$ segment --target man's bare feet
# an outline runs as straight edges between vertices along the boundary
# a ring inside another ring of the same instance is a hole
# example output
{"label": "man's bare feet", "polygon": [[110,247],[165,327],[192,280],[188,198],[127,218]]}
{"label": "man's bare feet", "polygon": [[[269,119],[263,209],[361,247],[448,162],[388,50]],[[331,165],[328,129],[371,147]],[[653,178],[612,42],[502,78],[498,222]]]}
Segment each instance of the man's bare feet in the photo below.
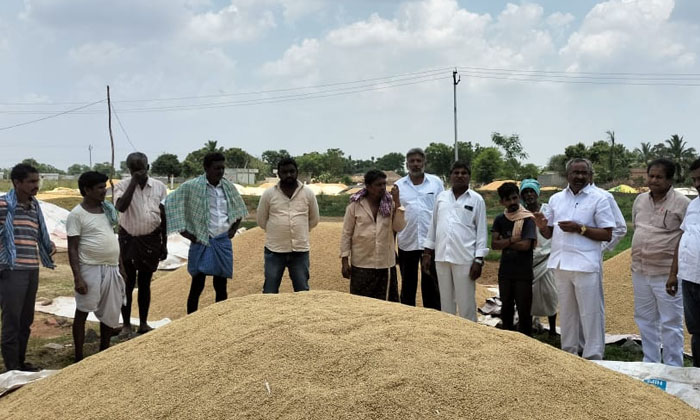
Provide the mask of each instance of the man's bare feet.
{"label": "man's bare feet", "polygon": [[147,324],[141,324],[138,329],[137,332],[140,334],[144,334],[154,329]]}
{"label": "man's bare feet", "polygon": [[133,332],[133,329],[131,325],[123,325],[121,329],[122,330],[114,329],[114,331],[118,331],[118,336],[121,337],[126,337],[130,336]]}

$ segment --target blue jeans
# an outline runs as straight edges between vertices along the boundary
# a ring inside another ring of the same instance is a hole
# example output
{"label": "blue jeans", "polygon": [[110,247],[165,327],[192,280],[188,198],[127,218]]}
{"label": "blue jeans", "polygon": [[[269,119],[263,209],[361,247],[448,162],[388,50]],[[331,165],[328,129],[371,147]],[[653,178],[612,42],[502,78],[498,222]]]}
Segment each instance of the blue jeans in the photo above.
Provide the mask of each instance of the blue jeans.
{"label": "blue jeans", "polygon": [[691,336],[691,348],[693,359],[693,367],[700,367],[700,284],[694,283],[689,281],[683,280],[682,285],[682,291],[685,320],[688,332]]}
{"label": "blue jeans", "polygon": [[264,250],[264,269],[265,279],[263,289],[263,293],[278,293],[284,271],[287,267],[291,279],[294,291],[296,292],[309,290],[308,279],[309,281],[309,252],[297,252],[279,253],[271,251],[266,248]]}

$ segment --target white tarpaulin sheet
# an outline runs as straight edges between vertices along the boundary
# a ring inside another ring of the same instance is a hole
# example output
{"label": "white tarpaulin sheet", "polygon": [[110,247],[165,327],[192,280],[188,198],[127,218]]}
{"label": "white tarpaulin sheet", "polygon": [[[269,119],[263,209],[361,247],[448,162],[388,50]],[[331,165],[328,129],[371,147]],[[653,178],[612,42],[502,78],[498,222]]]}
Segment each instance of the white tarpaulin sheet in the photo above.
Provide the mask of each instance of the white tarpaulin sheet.
{"label": "white tarpaulin sheet", "polygon": [[0,375],[0,396],[2,396],[9,392],[26,384],[52,375],[59,370],[43,370],[39,372],[27,372],[16,370],[11,370]]}
{"label": "white tarpaulin sheet", "polygon": [[[40,302],[35,303],[35,311],[72,319],[74,318],[76,308],[75,297],[57,297],[52,300],[50,304],[45,305]],[[165,318],[155,321],[148,320],[148,324],[154,328],[158,328],[171,322],[170,318]],[[88,321],[99,322],[93,313],[89,313],[88,317]],[[136,318],[131,318],[131,325],[139,325],[140,321]]]}
{"label": "white tarpaulin sheet", "polygon": [[700,368],[688,367],[674,367],[655,363],[633,362],[605,361],[593,361],[596,363],[607,368],[640,380],[644,382],[655,386],[681,399],[693,407],[700,410]]}

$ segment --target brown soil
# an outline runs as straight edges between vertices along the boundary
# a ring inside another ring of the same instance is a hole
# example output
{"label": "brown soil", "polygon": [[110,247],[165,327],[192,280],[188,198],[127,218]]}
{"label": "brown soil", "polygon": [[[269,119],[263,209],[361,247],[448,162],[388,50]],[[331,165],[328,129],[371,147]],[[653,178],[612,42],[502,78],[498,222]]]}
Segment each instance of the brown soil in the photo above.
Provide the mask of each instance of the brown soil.
{"label": "brown soil", "polygon": [[[310,240],[311,244],[310,259],[310,290],[331,290],[349,293],[349,281],[341,276],[340,269],[339,244],[343,223],[322,222],[311,231]],[[263,250],[265,239],[265,232],[257,226],[237,236],[233,239],[234,257],[234,278],[228,282],[229,298],[261,293],[264,280]],[[177,270],[154,281],[152,285],[152,300],[149,318],[156,319],[167,317],[175,319],[186,315],[186,304],[191,278],[187,271],[187,267],[183,266]],[[487,297],[492,296],[481,284],[497,284],[497,263],[487,262],[482,278],[477,286],[477,304],[481,305]],[[210,277],[200,300],[200,308],[214,303],[214,295]],[[280,290],[283,294],[292,292],[291,280],[285,271]],[[420,306],[421,298],[419,285],[417,301]],[[132,311],[137,311],[135,302]]]}
{"label": "brown soil", "polygon": [[66,418],[152,419],[179,418],[202,419],[251,418],[321,419],[406,418],[551,419],[573,418],[620,419],[698,418],[697,410],[657,388],[606,369],[522,335],[483,326],[443,313],[334,292],[316,292],[298,294],[258,295],[236,298],[211,306],[160,329],[90,357],[44,380],[28,385],[0,400],[0,417],[18,419],[54,419],[59,415]]}

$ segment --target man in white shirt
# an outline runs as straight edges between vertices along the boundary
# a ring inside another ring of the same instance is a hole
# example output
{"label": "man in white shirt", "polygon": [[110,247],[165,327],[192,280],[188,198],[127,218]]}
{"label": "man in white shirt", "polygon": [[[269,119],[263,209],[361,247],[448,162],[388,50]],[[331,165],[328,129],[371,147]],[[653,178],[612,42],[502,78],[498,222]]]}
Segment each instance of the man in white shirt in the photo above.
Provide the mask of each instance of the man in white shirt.
{"label": "man in white shirt", "polygon": [[89,312],[93,312],[100,321],[100,351],[109,347],[113,329],[118,327],[121,308],[125,297],[125,286],[119,270],[119,244],[113,228],[117,223],[117,212],[110,202],[105,201],[107,175],[91,171],[82,174],[77,182],[84,200],[71,211],[66,220],[69,262],[74,276],[76,308],[72,331],[74,340],[75,362],[82,360],[85,335],[85,322]]}
{"label": "man in white shirt", "polygon": [[482,196],[469,188],[471,168],[463,162],[455,162],[451,168],[450,177],[451,188],[439,194],[436,200],[430,227],[423,244],[424,250],[422,263],[424,272],[429,269],[432,262],[436,265],[441,305],[441,311],[454,314],[458,308],[460,317],[476,321],[475,282],[480,277],[484,258],[489,253],[485,203]]}
{"label": "man in white shirt", "polygon": [[167,258],[167,241],[165,211],[162,203],[167,196],[167,188],[163,183],[148,176],[149,163],[145,153],[135,152],[127,156],[126,163],[131,175],[130,180],[123,180],[114,187],[113,199],[119,214],[119,239],[121,258],[125,276],[127,301],[122,310],[122,334],[128,335],[132,333],[132,327],[130,322],[133,290],[138,281],[138,303],[140,323],[137,332],[143,334],[152,329],[147,323],[151,297],[150,286],[153,273],[157,270],[159,262]]}
{"label": "man in white shirt", "polygon": [[[672,266],[666,287],[668,293],[673,296],[678,292],[678,280],[682,281],[682,291],[685,321],[687,330],[691,336],[691,349],[693,357],[693,367],[700,367],[700,197],[696,197],[689,203],[681,228],[683,232],[679,244],[676,249]],[[696,159],[690,166],[690,176],[696,189],[700,194],[700,159]]]}
{"label": "man in white shirt", "polygon": [[[565,190],[555,194],[550,199],[547,214],[539,212],[535,214],[538,227],[545,238],[552,238],[551,254],[548,263],[548,268],[554,269],[560,307],[561,345],[563,350],[575,354],[581,353],[585,359],[602,360],[604,353],[604,316],[603,293],[600,274],[601,266],[601,242],[610,241],[615,221],[607,199],[590,184],[592,166],[588,160],[577,158],[569,161],[566,166],[569,185]],[[583,335],[583,344],[579,341]]]}
{"label": "man in white shirt", "polygon": [[[444,190],[443,181],[436,176],[424,172],[426,157],[423,150],[419,148],[411,148],[406,155],[406,164],[409,174],[396,181],[401,193],[401,204],[405,209],[406,227],[397,234],[399,263],[402,279],[400,300],[402,304],[416,306],[416,294],[420,261],[423,251],[423,242],[429,229],[436,197]],[[429,271],[422,270],[421,287],[423,307],[440,310],[440,298],[434,263]]]}
{"label": "man in white shirt", "polygon": [[257,223],[267,233],[264,251],[264,266],[265,278],[262,293],[278,293],[283,273],[287,268],[295,292],[309,291],[309,232],[319,223],[319,211],[317,201],[313,191],[298,180],[298,169],[296,161],[291,158],[284,158],[278,164],[278,175],[280,179],[277,185],[266,190],[261,196],[257,210]]}

